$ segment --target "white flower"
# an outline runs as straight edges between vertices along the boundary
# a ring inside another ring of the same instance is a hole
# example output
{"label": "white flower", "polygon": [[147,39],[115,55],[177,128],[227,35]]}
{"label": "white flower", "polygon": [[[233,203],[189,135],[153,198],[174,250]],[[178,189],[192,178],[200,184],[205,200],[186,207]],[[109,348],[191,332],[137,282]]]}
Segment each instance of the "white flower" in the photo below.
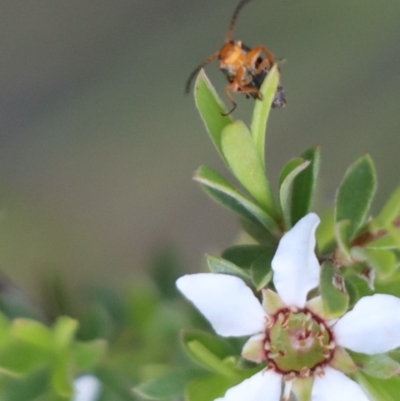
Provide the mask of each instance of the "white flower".
{"label": "white flower", "polygon": [[95,401],[99,399],[101,388],[101,383],[95,376],[87,374],[79,377],[74,382],[74,388],[75,394],[72,401]]}
{"label": "white flower", "polygon": [[264,300],[262,305],[242,280],[233,276],[210,273],[187,275],[177,280],[177,287],[200,311],[210,322],[217,333],[226,337],[251,335],[242,352],[243,357],[253,361],[266,364],[267,368],[228,390],[220,401],[280,401],[282,380],[285,384],[284,399],[288,399],[291,389],[297,394],[311,390],[311,397],[302,398],[314,401],[368,401],[369,399],[360,386],[339,370],[350,372],[355,366],[344,348],[357,352],[371,355],[386,352],[400,346],[400,299],[390,295],[378,294],[361,298],[352,310],[336,321],[325,320],[319,297],[307,301],[308,292],[319,285],[320,267],[314,251],[315,245],[315,231],[319,221],[318,216],[311,213],[300,220],[281,240],[272,262],[273,282],[278,294],[270,290],[263,290]]}

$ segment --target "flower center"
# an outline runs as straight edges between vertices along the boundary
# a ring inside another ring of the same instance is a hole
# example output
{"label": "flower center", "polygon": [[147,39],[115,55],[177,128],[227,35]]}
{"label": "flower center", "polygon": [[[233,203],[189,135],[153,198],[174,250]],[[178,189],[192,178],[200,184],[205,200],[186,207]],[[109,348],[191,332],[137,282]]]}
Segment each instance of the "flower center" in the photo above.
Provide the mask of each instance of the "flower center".
{"label": "flower center", "polygon": [[334,347],[333,336],[329,329],[321,319],[305,309],[300,311],[294,311],[289,309],[285,309],[278,312],[272,319],[266,334],[266,340],[264,346],[267,355],[268,365],[275,368],[280,374],[289,375],[300,376],[304,377],[314,373],[315,369],[329,362],[333,355]]}

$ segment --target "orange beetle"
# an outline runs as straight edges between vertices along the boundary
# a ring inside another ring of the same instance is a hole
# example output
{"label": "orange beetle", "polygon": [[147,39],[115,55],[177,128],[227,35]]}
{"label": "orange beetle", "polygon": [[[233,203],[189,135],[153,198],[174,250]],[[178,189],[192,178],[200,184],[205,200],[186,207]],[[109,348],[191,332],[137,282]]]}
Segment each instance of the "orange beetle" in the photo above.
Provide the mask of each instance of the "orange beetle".
{"label": "orange beetle", "polygon": [[[224,44],[221,49],[210,56],[193,71],[189,77],[186,84],[186,93],[189,93],[191,84],[193,80],[200,70],[217,58],[219,61],[219,67],[224,74],[229,82],[225,89],[227,96],[232,104],[232,108],[225,116],[230,114],[236,109],[237,105],[232,96],[232,93],[241,93],[245,94],[247,98],[252,97],[256,99],[262,100],[262,96],[259,90],[269,70],[275,63],[275,59],[272,53],[263,46],[258,46],[251,48],[245,45],[240,41],[233,41],[232,36],[233,30],[237,17],[243,6],[252,0],[241,0],[234,11]],[[279,84],[272,103],[272,108],[280,108],[286,106],[286,99],[283,87]]]}

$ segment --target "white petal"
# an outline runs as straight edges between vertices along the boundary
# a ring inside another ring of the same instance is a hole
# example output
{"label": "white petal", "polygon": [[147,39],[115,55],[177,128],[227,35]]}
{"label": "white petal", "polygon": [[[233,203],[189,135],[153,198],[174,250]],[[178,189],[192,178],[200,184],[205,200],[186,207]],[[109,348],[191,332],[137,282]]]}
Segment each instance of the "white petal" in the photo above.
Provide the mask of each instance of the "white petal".
{"label": "white petal", "polygon": [[314,380],[314,384],[312,390],[312,401],[370,401],[361,388],[356,382],[350,379],[342,373],[327,366],[324,370],[324,376],[320,378],[317,375]]}
{"label": "white petal", "polygon": [[265,322],[265,313],[260,303],[246,284],[240,279],[236,277],[223,274],[204,273],[184,276],[178,279],[176,285],[185,297],[189,299],[210,322],[217,333],[222,336],[242,336],[255,334],[263,331]]}
{"label": "white petal", "polygon": [[75,393],[74,397],[71,401],[96,401],[100,394],[101,387],[101,383],[95,376],[91,375],[83,375],[76,379],[73,384]]}
{"label": "white petal", "polygon": [[364,353],[369,355],[386,352],[400,346],[400,299],[394,296],[385,294],[376,294],[374,295],[361,298],[350,312],[346,313],[332,328],[334,333],[337,344],[356,352]]}
{"label": "white petal", "polygon": [[320,271],[320,267],[314,251],[316,241],[315,238],[315,231],[320,221],[319,217],[315,213],[310,213],[297,222],[293,228],[283,236],[280,242],[276,253],[272,261],[272,268],[274,272],[273,282],[278,293],[287,306],[296,306],[301,308],[305,306],[307,295],[309,291],[317,286],[319,282]]}
{"label": "white petal", "polygon": [[282,376],[271,370],[266,371],[262,371],[247,379],[235,386],[229,389],[222,398],[218,398],[216,401],[279,401],[281,397],[281,386]]}

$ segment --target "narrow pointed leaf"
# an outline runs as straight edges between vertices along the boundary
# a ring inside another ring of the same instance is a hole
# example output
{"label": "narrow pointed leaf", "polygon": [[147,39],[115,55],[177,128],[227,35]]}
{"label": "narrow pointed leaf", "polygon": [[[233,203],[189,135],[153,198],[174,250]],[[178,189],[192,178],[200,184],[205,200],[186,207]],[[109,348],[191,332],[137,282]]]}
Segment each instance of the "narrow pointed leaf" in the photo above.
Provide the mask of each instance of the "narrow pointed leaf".
{"label": "narrow pointed leaf", "polygon": [[400,215],[400,186],[392,194],[382,210],[376,218],[377,221],[380,227],[385,228],[390,227],[393,223]]}
{"label": "narrow pointed leaf", "polygon": [[257,290],[260,290],[266,286],[272,278],[271,263],[273,257],[276,251],[276,247],[269,247],[257,245],[240,245],[229,248],[223,252],[222,257],[237,265],[247,270],[244,270],[249,273],[253,283]]}
{"label": "narrow pointed leaf", "polygon": [[372,160],[369,154],[361,157],[352,164],[347,171],[341,184],[340,185],[336,195],[335,214],[335,221],[339,222],[343,220],[350,220],[349,233],[350,240],[354,238],[359,228],[364,224],[374,195],[376,191],[377,184],[375,168]]}
{"label": "narrow pointed leaf", "polygon": [[50,351],[36,345],[12,339],[0,352],[0,371],[12,376],[16,376],[29,374],[39,370],[51,363],[53,355]]}
{"label": "narrow pointed leaf", "polygon": [[400,364],[386,354],[380,354],[372,355],[360,354],[353,352],[349,352],[352,358],[361,371],[373,377],[383,379],[387,379],[396,375],[400,375]]}
{"label": "narrow pointed leaf", "polygon": [[326,254],[333,250],[335,246],[335,239],[334,228],[335,224],[334,219],[334,209],[330,209],[320,214],[321,222],[316,231],[316,239],[319,250],[321,254]]}
{"label": "narrow pointed leaf", "polygon": [[292,227],[291,216],[291,201],[290,192],[293,182],[297,175],[307,168],[311,162],[298,158],[289,161],[284,167],[281,173],[280,182],[280,202],[286,229],[290,229]]}
{"label": "narrow pointed leaf", "polygon": [[57,394],[66,397],[70,397],[73,395],[72,376],[72,370],[70,364],[68,352],[64,349],[57,357],[57,362],[53,368],[52,373],[51,382],[54,389]]}
{"label": "narrow pointed leaf", "polygon": [[255,260],[251,266],[251,271],[253,283],[258,291],[267,286],[267,284],[271,281],[272,277],[272,273],[271,264],[273,258],[275,254],[275,250],[271,248],[267,248],[268,250],[265,255],[260,256],[257,260]]}
{"label": "narrow pointed leaf", "polygon": [[196,378],[205,374],[197,369],[181,369],[173,371],[142,384],[134,388],[134,392],[145,399],[158,400],[162,400],[179,399],[182,395],[187,384]]}
{"label": "narrow pointed leaf", "polygon": [[185,401],[213,401],[223,396],[229,388],[238,383],[236,381],[221,375],[209,375],[204,377],[200,377],[190,382],[187,386],[185,390],[184,396]]}
{"label": "narrow pointed leaf", "polygon": [[221,134],[224,128],[234,122],[230,116],[222,116],[222,114],[227,112],[227,111],[208,78],[203,69],[198,76],[195,85],[195,102],[207,130],[215,146],[223,159],[224,159],[221,146]]}
{"label": "narrow pointed leaf", "polygon": [[301,156],[304,160],[310,161],[310,166],[306,169],[305,169],[296,176],[293,182],[292,190],[291,213],[291,221],[292,225],[296,224],[299,220],[311,211],[312,202],[314,197],[320,165],[320,147],[318,146],[304,152]]}
{"label": "narrow pointed leaf", "polygon": [[87,342],[78,342],[74,343],[71,350],[71,354],[75,363],[80,370],[85,371],[92,369],[95,365],[99,363],[106,353],[107,347],[107,341],[99,339]]}
{"label": "narrow pointed leaf", "polygon": [[12,325],[12,335],[19,339],[32,345],[46,349],[52,349],[53,345],[53,339],[51,331],[47,327],[36,321],[28,319],[21,318],[15,320]]}
{"label": "narrow pointed leaf", "polygon": [[279,234],[274,235],[259,224],[244,218],[240,218],[240,222],[243,229],[247,234],[257,242],[262,245],[267,246],[272,246],[276,248],[278,244],[280,238]]}
{"label": "narrow pointed leaf", "polygon": [[349,302],[349,296],[346,289],[344,279],[340,274],[329,262],[324,262],[321,267],[320,290],[321,298],[322,298],[325,316],[329,316],[331,318],[337,318],[343,315],[347,310]]}
{"label": "narrow pointed leaf", "polygon": [[397,240],[392,235],[388,234],[383,237],[377,239],[367,244],[366,247],[368,249],[395,249],[399,248],[399,244]]}
{"label": "narrow pointed leaf", "polygon": [[61,348],[65,348],[71,343],[78,328],[78,322],[75,320],[65,316],[60,316],[57,320],[54,326],[53,331],[53,340],[56,347]]}
{"label": "narrow pointed leaf", "polygon": [[275,235],[279,235],[280,230],[274,220],[266,212],[242,195],[228,182],[216,172],[210,168],[202,166],[198,169],[194,177],[195,180],[201,183],[203,188],[207,194],[219,203],[231,210],[243,218],[256,224],[260,224]]}
{"label": "narrow pointed leaf", "polygon": [[232,172],[243,186],[269,215],[276,217],[276,212],[272,195],[264,170],[263,164],[259,158],[256,147],[253,142],[250,132],[243,122],[238,121],[225,127],[222,132],[221,142],[223,153]]}
{"label": "narrow pointed leaf", "polygon": [[237,376],[237,374],[234,368],[223,362],[220,358],[207,348],[204,344],[197,340],[193,340],[186,343],[186,348],[190,357],[197,363],[201,366],[211,371],[222,375],[226,377],[231,377],[233,378]]}
{"label": "narrow pointed leaf", "polygon": [[249,269],[256,260],[260,257],[265,257],[270,252],[275,253],[276,249],[258,245],[237,245],[226,249],[221,256],[225,259],[241,267]]}
{"label": "narrow pointed leaf", "polygon": [[279,73],[278,66],[275,64],[268,73],[261,86],[260,91],[263,100],[256,100],[253,115],[251,126],[251,131],[254,143],[255,143],[262,165],[265,165],[265,140],[267,123],[272,104],[279,82],[280,75]]}
{"label": "narrow pointed leaf", "polygon": [[396,269],[396,263],[397,263],[395,255],[392,251],[388,250],[376,249],[366,249],[359,247],[355,247],[357,248],[353,248],[351,252],[353,256],[359,260],[365,261],[370,268],[374,269],[378,279],[384,279],[389,278],[393,274]]}
{"label": "narrow pointed leaf", "polygon": [[251,272],[247,269],[240,267],[229,261],[224,259],[207,255],[207,263],[209,268],[212,273],[217,273],[224,274],[233,275],[242,279],[248,282],[251,277]]}
{"label": "narrow pointed leaf", "polygon": [[351,262],[350,241],[350,232],[351,224],[349,220],[345,220],[335,223],[334,228],[335,235],[339,249],[344,257],[348,262]]}
{"label": "narrow pointed leaf", "polygon": [[385,380],[374,378],[370,376],[360,373],[356,373],[354,376],[355,379],[368,394],[371,401],[398,401],[399,390],[400,386],[400,377],[393,377],[389,379]]}
{"label": "narrow pointed leaf", "polygon": [[[235,351],[229,342],[225,339],[221,337],[208,333],[198,330],[181,330],[181,340],[186,351],[190,356],[191,352],[187,345],[193,341],[197,341],[200,343],[219,359],[222,360],[235,354]],[[192,357],[195,355],[191,355]]]}

